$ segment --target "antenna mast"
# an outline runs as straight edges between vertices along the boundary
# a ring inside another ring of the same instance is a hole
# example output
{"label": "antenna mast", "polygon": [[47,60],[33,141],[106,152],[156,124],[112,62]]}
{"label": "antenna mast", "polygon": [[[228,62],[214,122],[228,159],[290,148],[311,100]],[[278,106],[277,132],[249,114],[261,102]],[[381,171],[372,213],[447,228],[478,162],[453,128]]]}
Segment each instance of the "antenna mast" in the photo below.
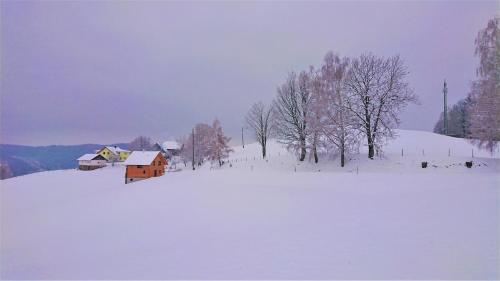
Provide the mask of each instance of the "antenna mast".
{"label": "antenna mast", "polygon": [[448,128],[447,111],[447,92],[448,92],[446,80],[444,80],[443,95],[444,93],[444,103],[443,120],[443,127],[444,125],[443,131],[444,135],[447,135],[448,133]]}

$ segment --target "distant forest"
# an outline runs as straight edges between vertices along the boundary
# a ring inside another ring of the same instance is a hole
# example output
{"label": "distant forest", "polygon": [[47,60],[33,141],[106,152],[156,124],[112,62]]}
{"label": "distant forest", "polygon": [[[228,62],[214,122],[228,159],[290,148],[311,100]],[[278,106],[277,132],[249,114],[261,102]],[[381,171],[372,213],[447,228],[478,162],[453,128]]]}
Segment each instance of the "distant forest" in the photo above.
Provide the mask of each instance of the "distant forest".
{"label": "distant forest", "polygon": [[[470,125],[470,116],[469,112],[471,108],[471,100],[468,96],[467,98],[461,100],[454,104],[451,108],[447,113],[448,131],[446,134],[450,136],[464,138],[471,136]],[[435,125],[433,132],[440,134],[445,134],[444,129],[444,115],[442,111],[439,118],[439,119]]]}

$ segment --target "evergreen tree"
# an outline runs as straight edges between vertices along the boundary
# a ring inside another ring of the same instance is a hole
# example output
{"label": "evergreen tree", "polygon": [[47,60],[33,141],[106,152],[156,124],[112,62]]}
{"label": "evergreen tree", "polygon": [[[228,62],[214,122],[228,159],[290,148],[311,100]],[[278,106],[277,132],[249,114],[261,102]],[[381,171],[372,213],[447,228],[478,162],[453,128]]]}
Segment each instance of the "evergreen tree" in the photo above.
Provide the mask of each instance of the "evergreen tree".
{"label": "evergreen tree", "polygon": [[[471,106],[471,98],[466,98],[459,101],[454,105],[448,113],[448,135],[450,136],[464,138],[468,137],[470,134],[470,120],[469,113]],[[441,113],[439,118],[434,128],[434,132],[440,134],[444,134],[443,127],[443,113]]]}

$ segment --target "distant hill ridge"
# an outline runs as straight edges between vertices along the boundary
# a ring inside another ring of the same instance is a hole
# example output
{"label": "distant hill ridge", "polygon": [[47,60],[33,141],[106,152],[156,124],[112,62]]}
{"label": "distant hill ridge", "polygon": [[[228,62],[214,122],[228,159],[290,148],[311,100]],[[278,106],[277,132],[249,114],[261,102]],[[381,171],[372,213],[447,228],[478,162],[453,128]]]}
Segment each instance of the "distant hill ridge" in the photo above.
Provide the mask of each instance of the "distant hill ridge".
{"label": "distant hill ridge", "polygon": [[[86,153],[92,153],[105,145],[99,144],[62,145],[33,146],[6,144],[0,144],[0,160],[1,168],[0,179],[23,175],[36,172],[52,170],[77,168],[77,163],[76,159],[80,156]],[[127,143],[108,144],[111,146],[117,145],[125,149],[129,148]]]}

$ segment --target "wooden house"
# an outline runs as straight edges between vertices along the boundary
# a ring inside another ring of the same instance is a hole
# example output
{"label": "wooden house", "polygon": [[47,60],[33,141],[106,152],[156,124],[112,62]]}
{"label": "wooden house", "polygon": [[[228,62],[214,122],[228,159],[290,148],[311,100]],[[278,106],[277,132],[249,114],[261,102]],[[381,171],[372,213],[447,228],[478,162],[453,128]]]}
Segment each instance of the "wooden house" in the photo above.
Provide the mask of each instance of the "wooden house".
{"label": "wooden house", "polygon": [[98,154],[85,154],[83,155],[77,159],[78,163],[78,168],[81,170],[93,170],[98,168],[105,167],[107,161],[102,155]]}
{"label": "wooden house", "polygon": [[121,162],[125,161],[130,154],[131,152],[127,150],[125,150],[117,146],[106,146],[96,152],[98,154],[99,154],[105,158],[108,162],[117,161]]}
{"label": "wooden house", "polygon": [[126,166],[125,183],[128,183],[153,177],[163,176],[167,165],[167,161],[160,151],[133,151],[129,156],[124,163]]}

